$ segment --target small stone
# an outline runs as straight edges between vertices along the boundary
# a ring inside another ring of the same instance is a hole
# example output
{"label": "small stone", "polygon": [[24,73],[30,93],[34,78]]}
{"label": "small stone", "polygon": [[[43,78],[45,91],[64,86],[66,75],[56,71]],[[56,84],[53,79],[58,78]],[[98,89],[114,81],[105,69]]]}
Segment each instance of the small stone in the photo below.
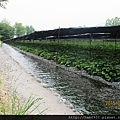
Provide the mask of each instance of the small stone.
{"label": "small stone", "polygon": [[66,99],[62,99],[63,103],[66,103]]}
{"label": "small stone", "polygon": [[61,96],[57,93],[54,93],[55,96]]}
{"label": "small stone", "polygon": [[53,88],[49,88],[50,91],[54,91],[54,89]]}
{"label": "small stone", "polygon": [[62,100],[60,100],[57,102],[62,103]]}
{"label": "small stone", "polygon": [[73,109],[73,105],[71,103],[69,106],[70,109]]}
{"label": "small stone", "polygon": [[73,109],[73,112],[76,112],[76,109]]}
{"label": "small stone", "polygon": [[47,84],[42,83],[41,85],[45,88],[48,88]]}
{"label": "small stone", "polygon": [[85,115],[81,112],[79,114],[81,115]]}

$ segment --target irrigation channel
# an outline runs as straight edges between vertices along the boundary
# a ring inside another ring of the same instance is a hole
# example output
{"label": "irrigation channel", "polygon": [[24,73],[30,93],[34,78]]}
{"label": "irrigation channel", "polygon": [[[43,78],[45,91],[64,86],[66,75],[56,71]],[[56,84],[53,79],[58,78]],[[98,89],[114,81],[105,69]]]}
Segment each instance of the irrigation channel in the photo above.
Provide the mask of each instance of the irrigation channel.
{"label": "irrigation channel", "polygon": [[48,85],[48,88],[52,89],[58,93],[65,99],[67,100],[66,104],[68,104],[72,103],[76,110],[81,111],[84,113],[82,114],[97,115],[119,115],[120,111],[120,89],[109,86],[99,81],[95,81],[87,78],[81,77],[80,76],[80,75],[73,72],[67,71],[64,69],[60,67],[57,67],[43,60],[39,60],[28,55],[26,55],[18,51],[12,47],[6,44],[3,44],[3,49],[16,61],[27,70],[28,70],[28,72],[34,75],[40,82],[45,83]]}

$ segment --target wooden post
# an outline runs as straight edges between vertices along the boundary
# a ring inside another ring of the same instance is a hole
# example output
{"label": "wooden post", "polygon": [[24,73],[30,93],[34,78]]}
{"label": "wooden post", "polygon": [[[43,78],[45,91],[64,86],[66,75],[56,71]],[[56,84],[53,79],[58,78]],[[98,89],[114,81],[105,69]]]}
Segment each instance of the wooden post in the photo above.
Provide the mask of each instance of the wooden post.
{"label": "wooden post", "polygon": [[[56,63],[58,63],[58,57],[57,46],[56,49]],[[59,42],[60,31],[60,27],[59,26],[58,33],[58,44]]]}
{"label": "wooden post", "polygon": [[60,28],[59,26],[58,35],[58,42],[59,40],[60,32]]}
{"label": "wooden post", "polygon": [[117,53],[116,55],[117,45],[117,39],[118,35],[116,35],[115,41],[115,45],[114,54],[116,57]]}
{"label": "wooden post", "polygon": [[89,48],[90,52],[90,59],[91,57],[91,46],[92,38],[92,34],[90,34],[90,50]]}

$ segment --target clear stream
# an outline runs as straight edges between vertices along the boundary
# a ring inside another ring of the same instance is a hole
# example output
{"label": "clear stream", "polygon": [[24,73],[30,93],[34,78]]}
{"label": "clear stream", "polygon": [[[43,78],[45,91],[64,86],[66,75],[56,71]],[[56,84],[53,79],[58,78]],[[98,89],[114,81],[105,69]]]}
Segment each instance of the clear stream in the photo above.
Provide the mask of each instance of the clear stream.
{"label": "clear stream", "polygon": [[[39,60],[35,58],[29,56],[22,53],[21,53],[10,46],[6,44],[3,44],[3,47],[6,52],[7,53],[16,61],[27,70],[28,70],[28,72],[34,75],[40,82],[45,83],[47,84],[49,88],[52,88],[58,93],[65,99],[67,100],[67,104],[71,103],[77,111],[81,111],[85,114],[90,115],[119,115],[120,113],[120,89],[114,88],[98,81],[96,83],[96,81],[85,78],[79,77],[81,76],[72,72],[66,71],[65,69],[58,67],[55,66],[49,63],[42,60]],[[113,102],[109,105],[105,105],[110,101]]]}

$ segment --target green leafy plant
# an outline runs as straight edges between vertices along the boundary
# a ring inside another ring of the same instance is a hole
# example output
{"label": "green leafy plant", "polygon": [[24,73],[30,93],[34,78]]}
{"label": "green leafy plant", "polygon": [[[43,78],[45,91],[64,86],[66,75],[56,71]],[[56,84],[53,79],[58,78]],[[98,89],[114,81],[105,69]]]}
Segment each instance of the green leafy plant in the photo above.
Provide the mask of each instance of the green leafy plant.
{"label": "green leafy plant", "polygon": [[58,63],[64,65],[68,67],[75,67],[81,70],[85,70],[91,75],[96,75],[100,76],[106,80],[110,82],[115,82],[120,81],[120,70],[117,69],[116,66],[120,65],[120,59],[119,61],[120,55],[120,43],[117,43],[117,47],[116,50],[113,42],[105,42],[104,40],[104,45],[101,41],[97,41],[91,42],[91,47],[89,41],[84,41],[86,40],[80,41],[65,41],[61,40],[63,41],[45,41],[32,43],[28,42],[11,42],[7,43],[10,44],[23,50],[45,58],[51,60],[53,60]]}
{"label": "green leafy plant", "polygon": [[[46,109],[42,111],[39,111],[38,108],[39,107],[41,103],[40,104],[40,100],[42,100],[42,98],[37,98],[33,95],[30,95],[30,96],[23,104],[19,98],[16,90],[18,89],[16,87],[11,93],[11,89],[7,91],[6,92],[5,96],[2,92],[2,88],[1,90],[0,88],[0,95],[5,97],[1,98],[3,97],[0,97],[0,114],[3,115],[29,115],[37,109],[40,115],[46,110]],[[0,74],[0,87],[1,89],[2,82],[2,78]],[[4,88],[4,85],[3,86]]]}
{"label": "green leafy plant", "polygon": [[0,103],[0,108],[2,116],[3,115],[27,115],[31,114],[36,108],[39,112],[39,114],[41,114],[45,111],[40,112],[37,108],[39,107],[41,103],[40,102],[41,98],[35,98],[35,96],[31,95],[25,103],[21,103],[20,99],[17,97],[16,89],[15,91],[14,89],[13,93],[10,94],[10,92],[7,93],[8,97],[7,95],[7,100],[5,100]]}

